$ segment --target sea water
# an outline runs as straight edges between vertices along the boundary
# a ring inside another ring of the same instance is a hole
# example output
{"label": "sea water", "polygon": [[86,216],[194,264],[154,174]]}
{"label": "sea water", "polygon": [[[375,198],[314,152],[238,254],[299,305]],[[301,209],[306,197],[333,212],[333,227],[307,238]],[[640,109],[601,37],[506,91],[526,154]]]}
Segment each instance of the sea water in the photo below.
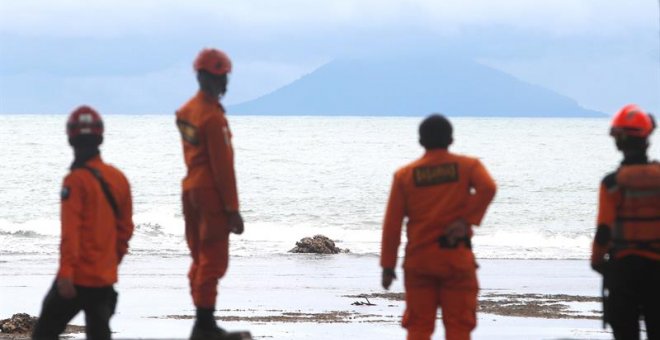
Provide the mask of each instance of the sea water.
{"label": "sea water", "polygon": [[[266,256],[286,253],[302,237],[323,234],[337,241],[339,247],[349,249],[354,256],[377,256],[380,250],[381,226],[393,173],[397,168],[421,156],[423,152],[417,141],[417,127],[422,118],[384,117],[314,117],[228,116],[232,131],[241,208],[246,226],[245,234],[231,237],[231,251],[234,256]],[[451,151],[480,158],[498,184],[497,195],[474,239],[475,252],[479,258],[546,259],[588,259],[595,224],[598,186],[603,176],[617,167],[621,158],[608,134],[609,119],[502,118],[452,118],[455,132]],[[2,115],[0,119],[0,241],[0,258],[31,259],[57,257],[59,241],[59,192],[73,155],[65,136],[65,115]],[[180,199],[180,182],[185,173],[179,136],[172,115],[107,115],[105,141],[102,148],[103,159],[123,170],[131,182],[134,201],[135,234],[130,244],[132,256],[187,256]],[[660,140],[658,132],[652,140],[650,155],[657,160]]]}

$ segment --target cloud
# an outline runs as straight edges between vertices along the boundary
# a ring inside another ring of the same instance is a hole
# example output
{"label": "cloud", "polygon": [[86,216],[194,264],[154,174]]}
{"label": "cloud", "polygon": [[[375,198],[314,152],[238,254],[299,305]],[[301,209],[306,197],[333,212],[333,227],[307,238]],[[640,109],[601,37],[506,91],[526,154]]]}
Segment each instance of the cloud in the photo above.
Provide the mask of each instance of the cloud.
{"label": "cloud", "polygon": [[541,1],[517,0],[379,0],[329,0],[319,1],[297,0],[234,0],[230,1],[118,0],[77,1],[73,0],[22,0],[2,3],[0,7],[1,15],[0,32],[41,36],[76,37],[113,37],[129,35],[151,36],[163,34],[209,34],[205,29],[212,28],[241,35],[295,33],[325,32],[328,28],[365,30],[386,28],[394,25],[407,29],[423,29],[449,35],[458,32],[464,27],[476,25],[500,25],[534,30],[555,35],[579,35],[583,34],[618,35],[635,30],[657,28],[658,3],[651,0],[563,0]]}
{"label": "cloud", "polygon": [[0,77],[0,112],[5,113],[29,114],[44,113],[67,113],[73,108],[82,104],[88,104],[105,113],[122,114],[126,113],[165,114],[173,113],[182,103],[196,91],[196,85],[193,73],[188,65],[180,65],[176,67],[146,74],[89,76],[81,75],[67,76],[30,73]]}
{"label": "cloud", "polygon": [[[55,97],[37,101],[44,93],[29,93],[34,84],[63,91],[61,98],[85,98],[80,92],[102,101],[115,100],[107,105],[119,111],[139,112],[159,104],[156,110],[169,109],[175,101],[165,103],[140,97],[142,93],[180,99],[194,89],[194,81],[190,83],[190,63],[201,47],[211,46],[223,48],[234,59],[235,69],[227,102],[236,103],[264,94],[301,76],[327,61],[342,57],[363,58],[404,55],[433,55],[450,53],[485,60],[522,78],[553,89],[576,99],[590,108],[608,110],[614,101],[625,101],[632,93],[655,106],[657,95],[658,21],[658,3],[654,0],[355,0],[209,0],[187,1],[163,0],[22,0],[0,2],[0,98],[0,111],[31,110],[24,103],[38,110],[53,108],[58,101]],[[640,79],[635,85],[617,81],[628,71]],[[603,89],[602,95],[591,88]],[[610,73],[610,66],[620,69]]]}

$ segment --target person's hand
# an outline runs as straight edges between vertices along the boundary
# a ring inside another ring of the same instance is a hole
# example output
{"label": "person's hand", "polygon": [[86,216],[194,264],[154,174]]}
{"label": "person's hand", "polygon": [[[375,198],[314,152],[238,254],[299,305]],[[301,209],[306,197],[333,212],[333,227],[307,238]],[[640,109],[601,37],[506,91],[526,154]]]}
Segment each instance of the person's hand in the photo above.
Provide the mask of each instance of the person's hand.
{"label": "person's hand", "polygon": [[458,241],[467,237],[469,225],[464,219],[458,219],[449,224],[445,229],[444,234],[447,240],[450,245],[456,245]]}
{"label": "person's hand", "polygon": [[592,269],[602,275],[604,275],[605,269],[609,262],[610,258],[609,252],[609,248],[598,244],[598,239],[594,244],[594,249],[593,247],[590,263]]}
{"label": "person's hand", "polygon": [[382,272],[382,286],[385,290],[389,290],[389,288],[391,285],[393,280],[397,278],[395,274],[394,269],[388,268],[384,268]]}
{"label": "person's hand", "polygon": [[239,235],[243,233],[244,231],[244,223],[242,217],[238,211],[234,212],[230,212],[228,218],[228,224],[231,232]]}
{"label": "person's hand", "polygon": [[67,278],[60,278],[58,279],[57,280],[57,289],[60,296],[65,299],[71,299],[75,297],[76,297],[77,293],[75,287],[72,282],[71,279]]}

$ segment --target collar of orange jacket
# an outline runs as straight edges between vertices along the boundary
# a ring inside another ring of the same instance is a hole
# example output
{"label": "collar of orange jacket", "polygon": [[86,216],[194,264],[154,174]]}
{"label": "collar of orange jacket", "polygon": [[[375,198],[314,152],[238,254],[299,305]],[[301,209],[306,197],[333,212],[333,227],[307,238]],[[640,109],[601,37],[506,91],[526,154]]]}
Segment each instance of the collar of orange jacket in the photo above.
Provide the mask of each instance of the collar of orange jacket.
{"label": "collar of orange jacket", "polygon": [[195,96],[195,98],[202,101],[210,104],[220,108],[222,114],[225,114],[225,110],[224,106],[220,103],[220,99],[219,98],[210,96],[201,90],[199,90]]}
{"label": "collar of orange jacket", "polygon": [[219,105],[219,98],[208,95],[208,94],[201,90],[199,90],[196,95],[196,98],[198,98],[202,100],[212,104]]}
{"label": "collar of orange jacket", "polygon": [[88,160],[85,164],[91,166],[98,165],[103,163],[100,155],[96,155]]}
{"label": "collar of orange jacket", "polygon": [[446,155],[450,152],[446,149],[430,149],[432,150],[427,150],[424,155],[424,157],[434,157],[439,156]]}

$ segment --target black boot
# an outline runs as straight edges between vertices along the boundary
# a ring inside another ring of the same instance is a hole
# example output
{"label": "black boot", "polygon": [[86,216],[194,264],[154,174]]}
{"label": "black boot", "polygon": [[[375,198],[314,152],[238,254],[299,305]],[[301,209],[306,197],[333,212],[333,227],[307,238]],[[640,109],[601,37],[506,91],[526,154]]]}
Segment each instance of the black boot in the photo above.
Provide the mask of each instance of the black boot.
{"label": "black boot", "polygon": [[210,329],[204,329],[199,327],[198,328],[196,324],[193,328],[192,333],[189,340],[225,340],[226,338],[227,332],[220,328],[216,326]]}
{"label": "black boot", "polygon": [[203,329],[198,327],[194,327],[191,335],[190,340],[252,340],[251,333],[246,331],[236,332],[227,332],[223,329],[215,325],[215,328],[211,329]]}
{"label": "black boot", "polygon": [[189,340],[250,340],[252,338],[249,332],[228,332],[217,326],[213,313],[213,309],[197,308],[196,321]]}
{"label": "black boot", "polygon": [[225,331],[217,326],[215,319],[213,315],[214,309],[201,308],[197,308],[196,315],[196,321],[193,327],[192,333],[190,339],[191,340],[218,339],[216,340],[224,339]]}

